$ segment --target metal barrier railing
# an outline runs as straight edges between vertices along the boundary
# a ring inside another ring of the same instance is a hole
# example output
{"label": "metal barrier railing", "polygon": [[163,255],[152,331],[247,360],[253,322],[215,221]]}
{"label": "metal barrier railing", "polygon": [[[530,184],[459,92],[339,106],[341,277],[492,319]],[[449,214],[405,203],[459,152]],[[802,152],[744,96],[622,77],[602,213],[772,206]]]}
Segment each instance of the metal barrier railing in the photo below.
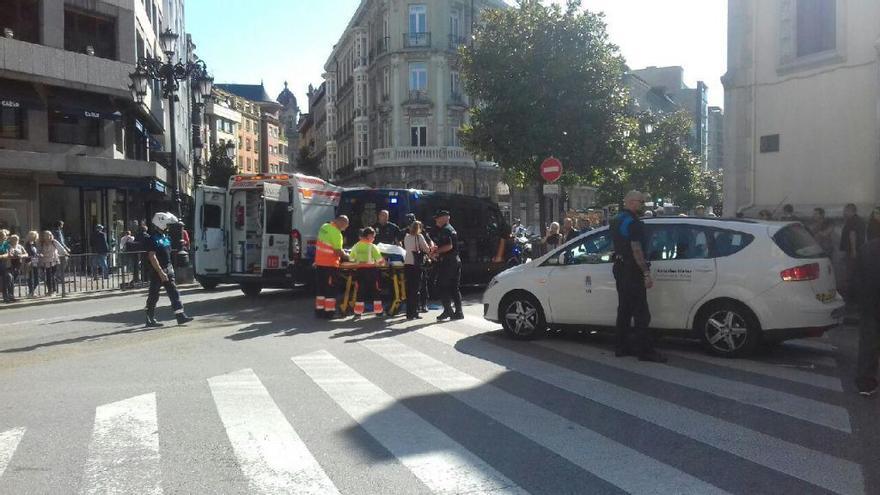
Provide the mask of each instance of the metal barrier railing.
{"label": "metal barrier railing", "polygon": [[61,263],[53,267],[40,266],[39,262],[22,263],[18,266],[10,269],[13,281],[13,296],[19,299],[55,296],[64,297],[73,294],[78,294],[117,290],[127,290],[148,287],[147,269],[151,269],[147,260],[146,252],[109,253],[104,255],[92,253],[74,254],[62,258]]}

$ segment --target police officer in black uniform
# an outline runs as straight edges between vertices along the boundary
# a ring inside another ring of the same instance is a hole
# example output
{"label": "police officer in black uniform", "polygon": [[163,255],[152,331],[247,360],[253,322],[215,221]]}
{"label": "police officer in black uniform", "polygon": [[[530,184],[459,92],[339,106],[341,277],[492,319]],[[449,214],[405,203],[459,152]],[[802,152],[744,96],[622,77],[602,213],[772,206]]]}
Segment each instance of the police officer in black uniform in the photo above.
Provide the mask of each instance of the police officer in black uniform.
{"label": "police officer in black uniform", "polygon": [[433,235],[436,243],[438,260],[437,273],[437,288],[444,308],[442,313],[437,318],[438,322],[448,319],[457,320],[464,319],[460,289],[461,267],[461,261],[458,254],[458,245],[457,232],[449,223],[451,214],[445,210],[440,210],[435,216],[436,229]]}
{"label": "police officer in black uniform", "polygon": [[644,255],[643,245],[645,241],[644,224],[639,218],[639,213],[644,204],[644,195],[638,191],[631,191],[624,197],[624,209],[612,220],[610,228],[615,252],[613,270],[618,296],[617,328],[615,356],[620,357],[628,355],[637,355],[640,361],[666,362],[666,358],[654,349],[654,338],[649,327],[651,317],[647,300],[647,292],[653,285],[649,264]]}
{"label": "police officer in black uniform", "polygon": [[194,319],[186,315],[175,282],[175,275],[171,260],[171,241],[166,232],[170,225],[180,223],[176,216],[167,212],[159,212],[154,215],[152,222],[156,230],[145,239],[144,249],[147,253],[147,272],[150,285],[146,305],[146,327],[160,327],[164,325],[155,319],[156,305],[159,299],[160,288],[164,287],[173,308],[178,325],[182,325]]}
{"label": "police officer in black uniform", "polygon": [[388,210],[381,210],[378,214],[378,221],[373,227],[376,233],[375,238],[375,243],[380,243],[384,244],[397,245],[401,242],[402,238],[401,228],[394,223],[389,221],[390,214]]}

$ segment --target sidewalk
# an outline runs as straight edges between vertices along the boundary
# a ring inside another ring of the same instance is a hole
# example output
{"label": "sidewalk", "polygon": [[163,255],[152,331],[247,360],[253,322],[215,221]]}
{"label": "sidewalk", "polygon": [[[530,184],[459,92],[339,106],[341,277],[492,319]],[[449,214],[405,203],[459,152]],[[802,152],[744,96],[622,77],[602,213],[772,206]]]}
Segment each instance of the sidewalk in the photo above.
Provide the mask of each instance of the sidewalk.
{"label": "sidewalk", "polygon": [[[142,295],[148,292],[147,287],[132,289],[110,289],[91,292],[71,293],[63,297],[57,296],[46,296],[34,298],[21,298],[13,303],[0,303],[0,313],[4,309],[10,309],[32,307],[68,302],[102,299],[130,295]],[[178,284],[178,287],[181,291],[201,288],[197,282],[184,284]]]}

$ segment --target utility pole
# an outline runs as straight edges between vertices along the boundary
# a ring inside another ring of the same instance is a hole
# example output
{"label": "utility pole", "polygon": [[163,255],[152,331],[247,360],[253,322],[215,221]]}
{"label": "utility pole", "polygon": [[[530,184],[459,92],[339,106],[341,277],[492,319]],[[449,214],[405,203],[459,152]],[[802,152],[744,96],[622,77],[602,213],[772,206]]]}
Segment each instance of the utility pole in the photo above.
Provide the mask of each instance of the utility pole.
{"label": "utility pole", "polygon": [[[474,47],[475,29],[475,0],[471,0],[470,11],[471,9],[470,18],[471,22],[470,31],[470,48],[472,51]],[[473,193],[475,197],[479,196],[478,177],[478,171],[479,163],[477,157],[474,155],[473,184]],[[470,103],[473,104],[472,100]]]}

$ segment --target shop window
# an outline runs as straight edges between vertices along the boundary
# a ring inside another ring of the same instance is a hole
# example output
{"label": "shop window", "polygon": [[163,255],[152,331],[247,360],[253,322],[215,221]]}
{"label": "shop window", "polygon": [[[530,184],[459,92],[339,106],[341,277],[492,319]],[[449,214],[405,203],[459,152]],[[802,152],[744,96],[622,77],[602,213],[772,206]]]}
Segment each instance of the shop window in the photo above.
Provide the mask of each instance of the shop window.
{"label": "shop window", "polygon": [[73,9],[66,8],[64,32],[66,50],[82,53],[89,53],[89,46],[94,52],[94,56],[117,60],[117,42],[116,23],[115,19]]}
{"label": "shop window", "polygon": [[[40,22],[39,9],[39,0],[3,0],[3,6],[0,10],[0,30],[8,29],[12,31],[12,37],[15,39],[32,43],[40,43],[39,26]],[[0,34],[4,34],[1,30]]]}
{"label": "shop window", "polygon": [[11,139],[23,139],[26,137],[25,132],[25,120],[26,110],[21,107],[17,102],[10,102],[2,101],[0,104],[0,138]]}
{"label": "shop window", "polygon": [[98,119],[71,115],[57,111],[49,111],[49,141],[56,143],[82,145],[97,147],[101,146],[101,138],[102,120]]}

